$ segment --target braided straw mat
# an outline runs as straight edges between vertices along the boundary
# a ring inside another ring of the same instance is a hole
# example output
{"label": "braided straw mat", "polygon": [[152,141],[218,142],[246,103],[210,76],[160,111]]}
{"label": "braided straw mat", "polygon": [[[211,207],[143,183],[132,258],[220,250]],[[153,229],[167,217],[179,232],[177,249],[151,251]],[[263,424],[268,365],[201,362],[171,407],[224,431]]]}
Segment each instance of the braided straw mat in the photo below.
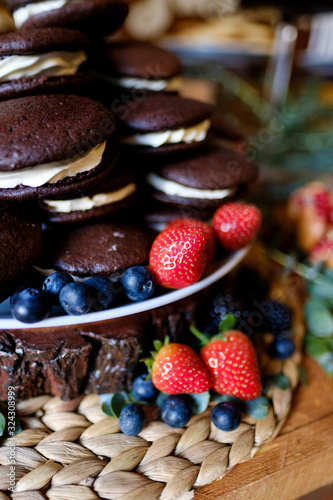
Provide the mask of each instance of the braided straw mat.
{"label": "braided straw mat", "polygon": [[[301,359],[300,348],[304,330],[300,293],[296,293],[295,277],[288,275],[274,285],[273,299],[286,300],[293,311],[293,338],[297,346],[296,354],[284,361],[270,360],[265,345],[272,339],[265,335],[258,351],[263,377],[282,373],[290,380],[290,389],[283,390],[274,385],[270,386],[268,393],[270,408],[266,417],[258,421],[244,414],[242,422],[235,431],[225,432],[217,429],[210,421],[211,407],[203,413],[192,417],[185,429],[174,429],[157,420],[155,411],[139,436],[122,435],[116,418],[107,416],[101,411],[98,395],[90,395],[65,402],[56,397],[44,395],[17,403],[17,414],[23,430],[14,437],[2,441],[0,447],[0,500],[94,500],[98,499],[127,500],[164,500],[193,498],[196,489],[221,478],[239,463],[250,460],[262,445],[275,438],[284,424],[291,407],[292,394],[298,383],[298,366]],[[16,450],[16,488],[14,493],[8,492],[8,476],[10,469],[8,462],[10,446],[15,441]]]}

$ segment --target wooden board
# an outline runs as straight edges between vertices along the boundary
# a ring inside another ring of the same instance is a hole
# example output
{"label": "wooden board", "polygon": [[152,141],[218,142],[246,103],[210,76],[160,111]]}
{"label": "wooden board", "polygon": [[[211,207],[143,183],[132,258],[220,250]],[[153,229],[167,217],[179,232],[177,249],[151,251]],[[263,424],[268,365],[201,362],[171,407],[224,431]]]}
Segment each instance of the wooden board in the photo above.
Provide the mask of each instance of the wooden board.
{"label": "wooden board", "polygon": [[292,500],[333,482],[333,379],[328,379],[325,374],[314,361],[306,357],[303,364],[307,372],[309,380],[309,385],[298,388],[295,394],[293,406],[291,413],[279,436],[272,442],[262,447],[260,451],[253,459],[238,465],[226,475],[223,479],[201,489],[195,496],[196,500],[230,499],[235,500]]}

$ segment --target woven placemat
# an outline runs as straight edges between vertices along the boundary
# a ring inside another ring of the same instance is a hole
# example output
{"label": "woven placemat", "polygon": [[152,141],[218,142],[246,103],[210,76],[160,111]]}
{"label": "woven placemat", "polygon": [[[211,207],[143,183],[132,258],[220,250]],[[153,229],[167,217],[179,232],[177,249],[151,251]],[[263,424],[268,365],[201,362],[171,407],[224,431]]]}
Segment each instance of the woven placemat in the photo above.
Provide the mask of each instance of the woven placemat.
{"label": "woven placemat", "polygon": [[[46,500],[81,500],[106,499],[119,500],[192,499],[196,489],[222,478],[235,466],[252,458],[262,445],[275,438],[283,426],[291,408],[293,392],[298,383],[298,366],[301,360],[301,342],[304,332],[300,295],[296,291],[295,278],[289,275],[278,279],[273,289],[274,298],[287,301],[293,312],[293,338],[298,348],[292,357],[284,361],[272,360],[268,355],[266,345],[272,340],[269,335],[263,336],[258,351],[264,379],[282,372],[289,381],[289,387],[283,390],[272,383],[267,394],[270,404],[267,416],[259,421],[244,414],[241,425],[233,432],[223,432],[215,427],[210,418],[211,408],[200,414],[193,416],[184,429],[174,429],[158,420],[158,409],[151,411],[147,424],[139,436],[132,437],[122,434],[116,418],[107,416],[102,412],[98,395],[89,395],[65,402],[56,397],[45,395],[18,402],[15,408],[23,430],[15,436],[0,442],[0,500]],[[15,492],[8,491],[10,472],[9,458],[14,445],[16,486]]]}

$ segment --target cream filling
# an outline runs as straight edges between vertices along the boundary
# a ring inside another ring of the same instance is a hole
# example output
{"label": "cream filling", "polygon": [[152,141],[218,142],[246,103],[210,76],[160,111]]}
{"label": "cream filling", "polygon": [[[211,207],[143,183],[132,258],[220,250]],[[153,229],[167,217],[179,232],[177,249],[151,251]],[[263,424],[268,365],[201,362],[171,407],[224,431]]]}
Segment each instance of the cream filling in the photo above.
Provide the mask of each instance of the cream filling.
{"label": "cream filling", "polygon": [[76,73],[79,67],[87,58],[87,57],[84,51],[72,52],[60,51],[34,55],[22,56],[24,55],[13,55],[0,60],[0,81],[6,81],[18,79],[25,77],[40,75],[51,76],[72,75]]}
{"label": "cream filling", "polygon": [[207,119],[202,122],[191,127],[174,130],[169,130],[161,132],[148,133],[144,134],[137,134],[128,137],[124,137],[120,139],[122,143],[132,145],[140,145],[149,146],[156,148],[166,144],[176,144],[184,142],[187,143],[200,142],[205,139],[211,123],[209,119]]}
{"label": "cream filling", "polygon": [[162,79],[158,80],[138,78],[134,77],[116,77],[106,76],[105,79],[110,83],[122,88],[131,89],[131,88],[155,91],[164,91],[175,92],[180,90],[182,85],[182,77],[174,77],[170,79]]}
{"label": "cream filling", "polygon": [[214,200],[220,200],[224,198],[233,194],[237,189],[224,189],[210,190],[198,189],[184,186],[173,181],[167,180],[159,176],[154,173],[149,173],[147,176],[147,182],[156,189],[168,195],[173,196],[177,196],[185,198],[201,199]]}
{"label": "cream filling", "polygon": [[42,201],[49,206],[52,212],[63,213],[70,213],[76,211],[86,211],[93,208],[121,201],[136,191],[136,184],[132,183],[116,191],[105,193],[100,193],[90,197],[87,196],[80,198],[64,200],[44,200]]}
{"label": "cream filling", "polygon": [[86,153],[58,162],[54,162],[27,168],[10,172],[0,172],[0,189],[7,189],[14,188],[20,185],[34,187],[38,187],[48,183],[53,184],[67,177],[71,177],[81,173],[89,171],[97,166],[101,162],[103,153],[107,144],[105,142],[98,145],[94,148]]}
{"label": "cream filling", "polygon": [[38,14],[61,8],[69,1],[65,0],[49,0],[47,1],[37,2],[28,4],[23,6],[19,8],[13,12],[13,16],[15,23],[16,27],[19,28],[31,17]]}

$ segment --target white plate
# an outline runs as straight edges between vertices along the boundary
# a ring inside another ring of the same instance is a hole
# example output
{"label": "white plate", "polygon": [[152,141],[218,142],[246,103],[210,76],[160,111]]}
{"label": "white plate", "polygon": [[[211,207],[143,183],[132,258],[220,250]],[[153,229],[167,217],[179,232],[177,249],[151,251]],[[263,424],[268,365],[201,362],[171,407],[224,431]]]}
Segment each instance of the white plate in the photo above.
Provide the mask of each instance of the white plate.
{"label": "white plate", "polygon": [[204,289],[218,280],[227,274],[242,260],[249,250],[250,247],[246,247],[215,263],[214,263],[207,274],[198,282],[188,287],[178,290],[174,290],[145,301],[131,303],[117,307],[97,312],[93,312],[80,316],[58,315],[54,315],[43,321],[31,324],[22,323],[11,317],[9,299],[0,304],[0,329],[23,329],[62,326],[84,324],[114,319],[131,315],[143,312],[169,304],[189,296]]}

